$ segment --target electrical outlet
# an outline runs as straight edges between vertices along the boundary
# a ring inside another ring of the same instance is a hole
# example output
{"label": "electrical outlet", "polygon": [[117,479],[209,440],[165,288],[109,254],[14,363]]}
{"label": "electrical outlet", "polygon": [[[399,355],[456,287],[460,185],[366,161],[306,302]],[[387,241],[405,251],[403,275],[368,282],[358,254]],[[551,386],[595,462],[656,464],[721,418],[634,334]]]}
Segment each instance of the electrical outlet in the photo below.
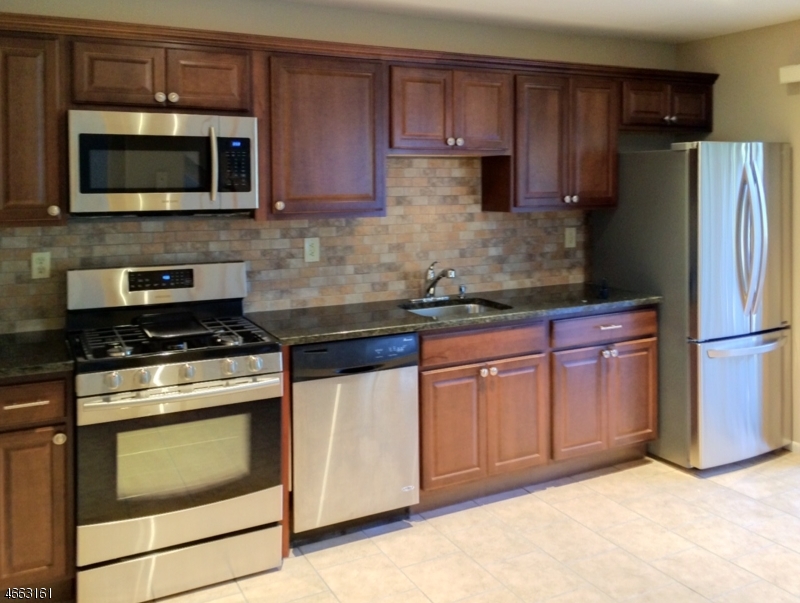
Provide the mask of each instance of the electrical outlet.
{"label": "electrical outlet", "polygon": [[305,262],[318,262],[320,258],[320,253],[319,238],[313,237],[315,238],[304,238],[304,256]]}
{"label": "electrical outlet", "polygon": [[576,227],[565,227],[565,238],[564,242],[565,248],[576,248]]}
{"label": "electrical outlet", "polygon": [[35,252],[31,254],[31,279],[40,279],[49,278],[51,273],[51,256],[50,252]]}

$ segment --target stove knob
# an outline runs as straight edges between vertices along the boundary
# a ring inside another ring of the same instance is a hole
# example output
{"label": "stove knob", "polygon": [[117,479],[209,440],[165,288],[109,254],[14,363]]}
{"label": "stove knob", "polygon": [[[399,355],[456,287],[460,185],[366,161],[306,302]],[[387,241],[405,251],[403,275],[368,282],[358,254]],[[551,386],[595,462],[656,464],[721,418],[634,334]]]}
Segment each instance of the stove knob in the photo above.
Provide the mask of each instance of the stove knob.
{"label": "stove knob", "polygon": [[259,356],[250,356],[249,361],[249,367],[251,372],[259,371],[263,369],[263,359]]}
{"label": "stove knob", "polygon": [[120,387],[122,380],[122,378],[118,371],[112,371],[114,372],[107,373],[104,378],[104,382],[107,388],[111,390],[114,390]]}
{"label": "stove knob", "polygon": [[191,379],[195,376],[196,372],[195,366],[187,363],[181,367],[180,372],[182,378],[187,380]]}
{"label": "stove knob", "polygon": [[238,370],[238,362],[234,359],[229,358],[224,360],[223,359],[222,368],[224,375],[234,375]]}
{"label": "stove knob", "polygon": [[137,380],[140,385],[144,386],[148,385],[151,381],[151,375],[149,370],[145,369],[141,369],[137,374]]}

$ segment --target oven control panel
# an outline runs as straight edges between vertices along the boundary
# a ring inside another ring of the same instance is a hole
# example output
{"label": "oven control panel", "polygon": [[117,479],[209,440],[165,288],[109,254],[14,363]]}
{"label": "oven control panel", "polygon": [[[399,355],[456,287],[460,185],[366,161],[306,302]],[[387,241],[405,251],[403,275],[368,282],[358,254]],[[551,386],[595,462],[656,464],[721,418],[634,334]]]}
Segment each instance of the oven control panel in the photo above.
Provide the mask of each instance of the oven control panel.
{"label": "oven control panel", "polygon": [[160,290],[168,289],[191,288],[194,286],[194,273],[193,269],[168,269],[164,270],[132,271],[128,273],[128,287],[130,292],[137,291]]}

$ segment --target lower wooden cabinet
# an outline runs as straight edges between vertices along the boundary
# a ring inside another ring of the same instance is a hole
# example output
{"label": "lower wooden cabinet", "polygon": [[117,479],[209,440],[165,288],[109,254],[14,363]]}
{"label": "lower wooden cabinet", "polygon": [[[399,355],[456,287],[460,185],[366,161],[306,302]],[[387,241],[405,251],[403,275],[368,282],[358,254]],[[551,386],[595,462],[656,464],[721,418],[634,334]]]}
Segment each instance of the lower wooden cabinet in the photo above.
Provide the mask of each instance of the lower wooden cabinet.
{"label": "lower wooden cabinet", "polygon": [[547,463],[549,445],[548,396],[549,390],[547,353],[532,355],[421,372],[422,474],[422,490],[430,490],[466,482],[492,475]]}
{"label": "lower wooden cabinet", "polygon": [[654,337],[615,344],[614,349],[617,353],[607,361],[609,386],[608,411],[610,446],[622,446],[651,440],[657,437],[658,408],[657,403],[657,339]]}

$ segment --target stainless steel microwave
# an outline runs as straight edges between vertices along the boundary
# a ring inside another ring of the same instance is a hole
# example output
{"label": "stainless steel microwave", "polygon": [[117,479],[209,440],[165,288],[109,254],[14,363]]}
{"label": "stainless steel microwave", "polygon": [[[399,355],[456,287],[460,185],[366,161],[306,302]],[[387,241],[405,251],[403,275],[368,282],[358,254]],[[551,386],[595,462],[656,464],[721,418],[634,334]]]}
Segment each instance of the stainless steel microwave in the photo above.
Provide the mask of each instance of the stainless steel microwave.
{"label": "stainless steel microwave", "polygon": [[258,205],[257,142],[257,119],[250,117],[69,110],[70,212],[74,214],[94,214],[188,212],[231,212],[256,209]]}

